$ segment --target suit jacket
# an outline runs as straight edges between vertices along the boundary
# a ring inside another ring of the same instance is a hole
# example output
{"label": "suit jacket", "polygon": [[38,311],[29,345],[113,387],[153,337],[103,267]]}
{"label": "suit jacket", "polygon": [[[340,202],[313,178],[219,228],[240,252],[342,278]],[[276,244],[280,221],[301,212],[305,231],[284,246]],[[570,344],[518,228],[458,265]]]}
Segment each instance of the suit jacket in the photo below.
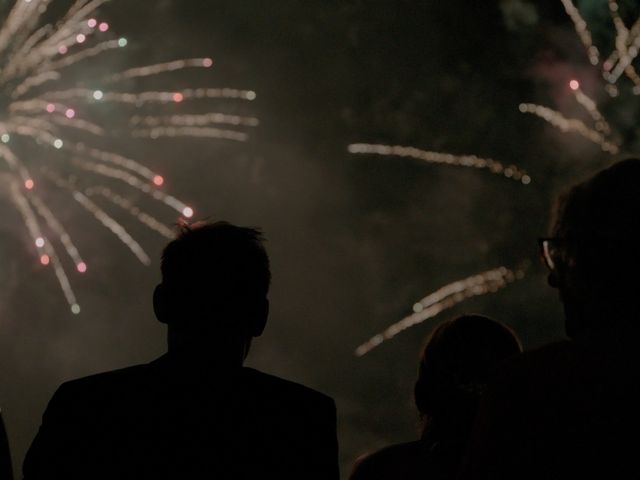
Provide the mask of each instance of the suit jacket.
{"label": "suit jacket", "polygon": [[12,480],[12,472],[10,452],[8,441],[1,413],[0,410],[0,480]]}
{"label": "suit jacket", "polygon": [[25,480],[54,479],[161,479],[165,478],[232,479],[258,478],[299,479],[339,479],[338,471],[335,404],[329,397],[301,385],[247,368],[196,375],[168,354],[153,362],[63,383],[52,398],[44,414],[41,427],[26,457],[23,468]]}
{"label": "suit jacket", "polygon": [[472,438],[469,457],[461,479],[497,479],[638,478],[640,471],[638,463],[640,416],[640,353],[637,346],[637,331],[626,335],[602,335],[592,340],[559,342],[522,355],[514,360],[502,373],[481,404]]}

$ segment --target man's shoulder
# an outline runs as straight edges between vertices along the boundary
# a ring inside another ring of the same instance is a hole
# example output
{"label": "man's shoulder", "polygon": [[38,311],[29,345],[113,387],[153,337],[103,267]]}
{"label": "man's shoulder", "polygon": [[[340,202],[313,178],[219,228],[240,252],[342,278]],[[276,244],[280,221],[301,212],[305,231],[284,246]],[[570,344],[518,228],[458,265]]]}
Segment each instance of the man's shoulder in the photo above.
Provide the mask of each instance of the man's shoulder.
{"label": "man's shoulder", "polygon": [[561,340],[526,351],[511,358],[504,363],[502,373],[519,377],[542,370],[563,365],[568,361],[575,357],[578,353],[573,342],[566,340]]}
{"label": "man's shoulder", "polygon": [[412,473],[411,478],[415,477],[417,472],[417,464],[418,460],[423,459],[427,456],[427,452],[425,451],[421,441],[413,441],[404,443],[391,445],[371,453],[363,455],[356,460],[350,479],[355,480],[361,479],[382,478],[404,477]]}
{"label": "man's shoulder", "polygon": [[333,399],[327,395],[311,388],[295,382],[251,368],[246,367],[244,370],[256,387],[270,392],[275,395],[292,398],[298,401],[303,400],[329,405],[334,405]]}
{"label": "man's shoulder", "polygon": [[138,385],[142,379],[147,377],[151,368],[149,364],[140,364],[119,369],[97,373],[64,382],[59,388],[57,393],[60,395],[76,395],[80,393],[85,392],[95,395],[100,395],[102,390],[120,387]]}

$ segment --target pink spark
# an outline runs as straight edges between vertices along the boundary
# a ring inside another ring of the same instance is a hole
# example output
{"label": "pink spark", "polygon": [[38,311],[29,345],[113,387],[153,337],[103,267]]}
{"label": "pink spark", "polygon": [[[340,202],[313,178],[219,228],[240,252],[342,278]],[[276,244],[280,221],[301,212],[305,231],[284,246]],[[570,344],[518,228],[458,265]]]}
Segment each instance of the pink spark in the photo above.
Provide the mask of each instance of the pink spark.
{"label": "pink spark", "polygon": [[580,87],[580,85],[578,81],[574,79],[569,82],[569,87],[573,90],[575,91],[579,89]]}
{"label": "pink spark", "polygon": [[162,186],[164,182],[164,178],[163,177],[159,175],[155,175],[153,179],[153,183],[157,186]]}

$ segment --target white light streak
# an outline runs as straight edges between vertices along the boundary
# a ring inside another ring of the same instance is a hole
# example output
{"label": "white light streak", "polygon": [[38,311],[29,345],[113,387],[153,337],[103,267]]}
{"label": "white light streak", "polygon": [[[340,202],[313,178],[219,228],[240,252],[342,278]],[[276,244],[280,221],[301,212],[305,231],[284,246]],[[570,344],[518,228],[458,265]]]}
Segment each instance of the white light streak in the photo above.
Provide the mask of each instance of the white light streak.
{"label": "white light streak", "polygon": [[503,164],[495,160],[487,158],[481,158],[474,155],[455,155],[448,153],[444,153],[422,150],[414,147],[406,146],[397,146],[377,144],[368,144],[358,143],[348,145],[348,152],[354,154],[372,154],[384,156],[395,156],[413,158],[429,163],[448,165],[480,169],[486,170],[493,174],[500,175],[513,180],[518,181],[525,185],[530,183],[531,179],[527,173],[513,165],[504,166]]}

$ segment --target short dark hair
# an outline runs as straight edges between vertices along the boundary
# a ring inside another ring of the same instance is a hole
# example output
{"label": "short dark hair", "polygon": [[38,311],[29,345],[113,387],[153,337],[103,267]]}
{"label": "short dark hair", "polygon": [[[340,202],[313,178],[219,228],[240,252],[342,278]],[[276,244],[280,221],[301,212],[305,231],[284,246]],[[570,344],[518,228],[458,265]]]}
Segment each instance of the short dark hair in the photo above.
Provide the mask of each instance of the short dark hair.
{"label": "short dark hair", "polygon": [[222,298],[230,296],[255,298],[267,296],[271,278],[269,259],[263,244],[264,240],[262,232],[257,228],[241,227],[220,221],[213,223],[202,222],[191,225],[182,225],[179,235],[166,246],[162,254],[161,269],[163,284],[171,288],[183,290],[188,289],[202,290],[207,289],[212,296],[218,295]]}
{"label": "short dark hair", "polygon": [[[626,283],[625,277],[632,273],[634,277],[640,265],[640,196],[640,159],[631,158],[617,163],[572,188],[558,199],[552,222],[552,235],[562,240],[570,265],[580,270],[581,274],[598,283],[606,284],[615,289]],[[623,280],[616,283],[615,279]]]}

